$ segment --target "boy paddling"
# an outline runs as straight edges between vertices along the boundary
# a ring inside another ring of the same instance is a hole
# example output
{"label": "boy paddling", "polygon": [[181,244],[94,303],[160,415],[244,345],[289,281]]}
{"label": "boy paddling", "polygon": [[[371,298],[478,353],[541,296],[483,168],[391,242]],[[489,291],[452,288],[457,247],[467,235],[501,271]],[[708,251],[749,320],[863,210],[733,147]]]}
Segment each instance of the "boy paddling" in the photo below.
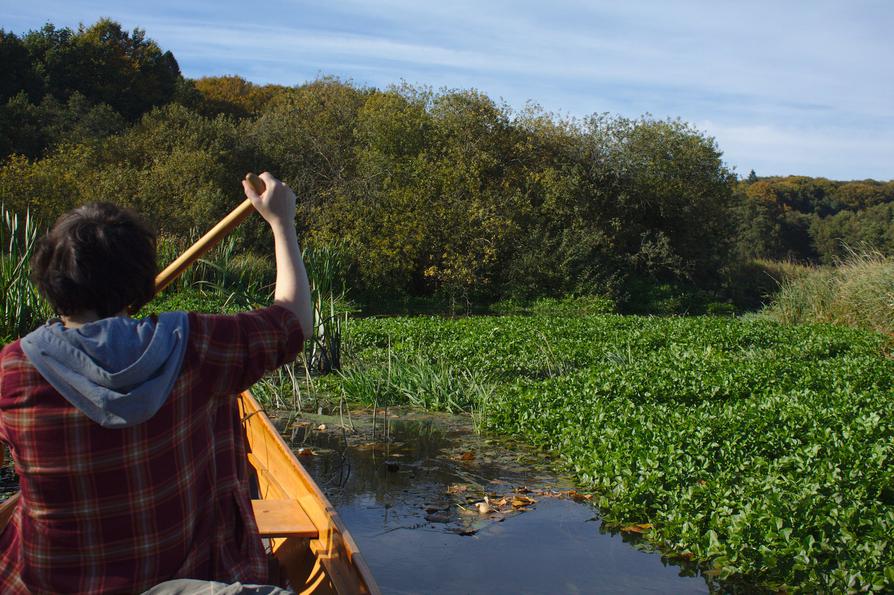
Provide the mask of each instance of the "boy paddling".
{"label": "boy paddling", "polygon": [[12,519],[0,536],[0,593],[137,593],[169,579],[186,578],[248,583],[267,582],[267,563],[251,510],[244,441],[233,398],[265,373],[295,358],[311,328],[310,292],[295,232],[295,196],[289,188],[265,172],[266,191],[260,196],[244,181],[245,193],[273,230],[277,275],[272,306],[231,316],[175,312],[144,320],[130,319],[125,313],[146,303],[154,295],[155,235],[134,214],[109,204],[89,204],[62,216],[40,245],[32,261],[33,280],[61,317],[0,351],[0,439],[9,446],[20,478],[21,498]]}

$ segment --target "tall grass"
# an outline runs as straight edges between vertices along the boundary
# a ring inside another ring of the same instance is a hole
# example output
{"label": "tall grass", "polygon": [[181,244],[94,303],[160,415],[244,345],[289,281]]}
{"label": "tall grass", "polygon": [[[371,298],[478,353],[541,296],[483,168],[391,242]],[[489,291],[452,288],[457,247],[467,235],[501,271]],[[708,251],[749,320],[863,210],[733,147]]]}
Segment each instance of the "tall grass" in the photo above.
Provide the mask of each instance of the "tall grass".
{"label": "tall grass", "polygon": [[304,249],[303,256],[309,279],[313,306],[313,332],[306,343],[305,360],[308,369],[316,373],[324,374],[341,369],[342,361],[342,342],[351,309],[347,301],[347,292],[345,284],[348,262],[344,251],[340,245],[317,246],[309,245]]}
{"label": "tall grass", "polygon": [[31,215],[27,213],[22,217],[10,211],[4,206],[0,206],[0,244],[3,250],[0,256],[0,284],[2,291],[2,326],[0,326],[0,338],[4,343],[28,333],[38,326],[52,314],[51,308],[39,295],[30,280],[30,260],[40,233],[38,226]]}
{"label": "tall grass", "polygon": [[483,374],[446,362],[430,360],[421,354],[411,355],[395,355],[389,351],[387,362],[361,363],[341,373],[340,387],[347,402],[359,402],[371,405],[406,405],[433,410],[452,412],[470,412],[474,414],[484,410],[484,404],[492,397],[494,388]]}
{"label": "tall grass", "polygon": [[767,316],[784,323],[801,323],[822,322],[846,325],[890,334],[894,333],[894,259],[873,251],[858,251],[850,250],[847,258],[833,267],[818,267],[784,282],[774,300],[764,311]]}

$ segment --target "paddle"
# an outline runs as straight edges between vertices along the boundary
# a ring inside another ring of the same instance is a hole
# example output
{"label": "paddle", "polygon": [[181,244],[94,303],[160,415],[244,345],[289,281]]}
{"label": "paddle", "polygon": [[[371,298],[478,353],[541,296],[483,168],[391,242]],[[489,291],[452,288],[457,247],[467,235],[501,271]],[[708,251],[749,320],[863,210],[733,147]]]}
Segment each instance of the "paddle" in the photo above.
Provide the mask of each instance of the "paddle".
{"label": "paddle", "polygon": [[[156,276],[155,283],[156,295],[169,285],[193,263],[202,256],[213,248],[236,227],[252,212],[253,206],[250,199],[246,199],[160,273]],[[14,510],[19,497],[19,491],[0,504],[0,532],[6,526]],[[256,174],[248,173],[245,178],[259,195],[267,189],[264,183]]]}
{"label": "paddle", "polygon": [[[199,258],[210,250],[235,228],[252,212],[253,206],[250,199],[246,198],[244,202],[232,211],[174,261],[158,274],[155,281],[156,293],[160,292],[176,279],[183,271]],[[246,179],[258,194],[262,194],[266,188],[264,183],[256,174],[250,173],[246,175]]]}

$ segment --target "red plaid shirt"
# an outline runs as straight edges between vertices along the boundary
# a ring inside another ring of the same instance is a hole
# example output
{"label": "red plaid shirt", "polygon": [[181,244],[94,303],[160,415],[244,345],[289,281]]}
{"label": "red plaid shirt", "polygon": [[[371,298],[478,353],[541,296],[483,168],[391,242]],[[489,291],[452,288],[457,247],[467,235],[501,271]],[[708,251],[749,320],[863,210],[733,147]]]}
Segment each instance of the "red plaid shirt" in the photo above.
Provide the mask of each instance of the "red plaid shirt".
{"label": "red plaid shirt", "polygon": [[162,581],[177,578],[215,579],[228,582],[263,583],[267,580],[267,563],[251,510],[244,435],[233,396],[256,382],[265,373],[295,358],[304,341],[297,318],[283,307],[274,306],[233,316],[189,315],[189,339],[182,370],[166,403],[149,421],[127,429],[104,429],[67,402],[40,375],[23,354],[18,340],[0,351],[0,439],[9,445],[20,480],[21,502],[0,539],[0,593],[138,593]]}

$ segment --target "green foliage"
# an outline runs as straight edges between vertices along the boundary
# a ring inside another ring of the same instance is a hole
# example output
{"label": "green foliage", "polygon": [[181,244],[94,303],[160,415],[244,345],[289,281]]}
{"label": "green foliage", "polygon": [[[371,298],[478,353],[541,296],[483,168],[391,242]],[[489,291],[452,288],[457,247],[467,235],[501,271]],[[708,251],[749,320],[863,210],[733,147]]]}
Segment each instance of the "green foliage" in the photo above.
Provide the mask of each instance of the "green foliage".
{"label": "green foliage", "polygon": [[[646,536],[669,555],[696,559],[725,580],[742,581],[775,590],[808,592],[891,591],[894,579],[886,569],[894,566],[892,497],[894,448],[894,422],[888,413],[894,403],[894,364],[884,353],[892,346],[880,335],[834,326],[783,326],[766,320],[718,318],[559,317],[535,316],[463,319],[415,318],[359,319],[352,323],[348,344],[360,370],[345,375],[345,394],[407,402],[387,379],[399,368],[453,371],[455,377],[470,371],[486,396],[475,405],[487,429],[516,434],[555,453],[594,493],[602,515],[609,523],[649,523],[653,527]],[[420,395],[432,394],[414,382],[403,384]],[[455,403],[465,394],[462,385],[451,388]],[[443,379],[437,385],[445,390],[451,384]],[[443,391],[433,402],[444,403]]]}
{"label": "green foliage", "polygon": [[833,264],[848,257],[852,247],[859,247],[863,250],[876,251],[887,256],[894,256],[894,202],[871,206],[857,211],[845,210],[824,219],[815,219],[811,224],[810,233],[823,264]]}
{"label": "green foliage", "polygon": [[195,81],[194,86],[201,98],[197,103],[198,110],[204,115],[213,117],[219,114],[225,114],[239,118],[258,113],[274,96],[284,91],[283,87],[272,85],[259,86],[251,84],[238,76],[223,76],[219,77],[204,77]]}
{"label": "green foliage", "polygon": [[337,387],[348,401],[376,406],[405,405],[440,411],[456,412],[482,410],[485,402],[492,394],[492,388],[480,374],[442,362],[433,362],[421,355],[389,357],[386,364],[356,365],[342,372]]}
{"label": "green foliage", "polygon": [[497,302],[490,306],[490,311],[497,314],[529,314],[559,316],[585,316],[616,313],[616,306],[612,299],[601,296],[567,296],[562,298],[539,298],[531,302],[510,299]]}
{"label": "green foliage", "polygon": [[703,290],[691,284],[675,283],[658,283],[653,280],[641,278],[633,278],[625,286],[625,293],[620,302],[621,312],[635,314],[678,315],[689,315],[721,312],[728,315],[730,307],[735,311],[735,306],[721,301],[714,293]]}
{"label": "green foliage", "polygon": [[[581,120],[563,119],[532,106],[517,112],[475,90],[435,90],[404,85],[378,90],[326,77],[295,87],[259,86],[234,76],[184,81],[171,57],[138,30],[129,33],[110,20],[75,30],[46,27],[21,37],[0,32],[0,52],[13,68],[0,89],[0,200],[18,214],[30,211],[48,223],[71,206],[95,199],[122,202],[148,215],[164,235],[185,239],[194,228],[207,229],[243,199],[239,181],[247,171],[270,170],[290,184],[300,198],[297,224],[304,240],[321,245],[339,244],[350,265],[347,281],[358,296],[434,299],[459,312],[504,298],[529,301],[546,296],[606,296],[628,311],[705,312],[710,304],[759,305],[765,286],[741,288],[734,281],[746,274],[753,258],[831,260],[842,255],[841,242],[872,247],[888,255],[894,248],[890,222],[894,185],[870,181],[841,183],[818,178],[750,178],[737,184],[714,140],[682,121],[595,115]],[[268,250],[266,230],[257,219],[245,226],[244,249]]]}
{"label": "green foliage", "polygon": [[58,29],[48,24],[38,31],[30,31],[22,40],[29,54],[34,71],[40,76],[44,93],[64,101],[77,91],[93,103],[105,103],[129,119],[134,119],[152,107],[168,102],[173,96],[181,72],[171,52],[163,52],[154,41],[147,39],[143,30],[135,29],[129,33],[123,30],[119,24],[108,19],[102,19],[88,27],[80,27],[77,32],[67,29]]}
{"label": "green foliage", "polygon": [[64,144],[80,144],[97,145],[110,135],[121,132],[125,126],[124,119],[107,104],[93,104],[78,92],[74,92],[64,104],[48,94],[36,105],[31,103],[23,90],[7,102],[5,106],[0,106],[0,156],[14,153],[33,158],[41,156],[48,150]]}
{"label": "green foliage", "polygon": [[178,311],[212,313],[237,313],[245,309],[242,305],[233,303],[229,295],[222,293],[203,291],[196,288],[188,288],[175,291],[167,290],[158,295],[138,312],[134,316],[138,318],[170,311]]}
{"label": "green foliage", "polygon": [[313,310],[313,320],[312,335],[306,338],[304,358],[308,369],[320,374],[325,374],[341,369],[342,351],[342,339],[351,309],[347,301],[347,292],[344,282],[348,265],[341,245],[327,246],[310,246],[304,248],[303,255],[310,285]]}

